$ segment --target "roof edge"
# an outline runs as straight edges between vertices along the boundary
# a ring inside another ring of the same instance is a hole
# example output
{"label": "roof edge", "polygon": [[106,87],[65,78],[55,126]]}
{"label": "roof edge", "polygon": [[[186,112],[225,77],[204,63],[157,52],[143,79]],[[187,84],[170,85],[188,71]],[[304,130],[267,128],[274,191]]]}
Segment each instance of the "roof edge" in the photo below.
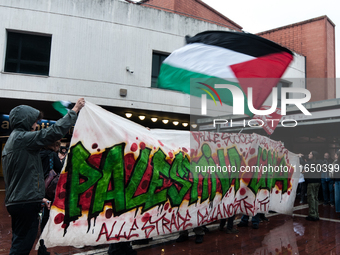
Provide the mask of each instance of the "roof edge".
{"label": "roof edge", "polygon": [[299,22],[288,25],[287,25],[280,27],[268,30],[261,32],[255,34],[257,35],[261,35],[280,30],[293,27],[296,26],[305,24],[313,22],[324,19],[326,19],[330,22],[333,27],[335,27],[335,24],[331,21],[327,15],[322,15],[324,16],[321,16],[314,18]]}
{"label": "roof edge", "polygon": [[[215,9],[210,6],[201,0],[194,0],[205,7],[216,14],[224,19],[225,19],[232,24],[241,30],[243,29],[243,27],[239,25],[235,22],[231,20],[227,17],[219,12]],[[147,1],[149,0],[145,0]]]}
{"label": "roof edge", "polygon": [[[239,25],[222,14],[207,4],[200,0],[194,0],[199,4],[200,4],[206,8],[213,12],[233,25],[235,27],[228,26],[219,22],[216,22],[212,20],[207,19],[203,17],[200,17],[186,13],[175,10],[168,9],[155,5],[148,4],[149,0],[142,0],[138,2],[135,3],[138,5],[143,5],[147,6],[156,7],[162,10],[169,11],[173,12],[177,14],[184,15],[198,19],[198,18],[204,21],[222,26],[224,26],[228,27],[232,29],[238,29],[242,31],[243,29],[243,27]],[[129,0],[125,0],[127,1]]]}

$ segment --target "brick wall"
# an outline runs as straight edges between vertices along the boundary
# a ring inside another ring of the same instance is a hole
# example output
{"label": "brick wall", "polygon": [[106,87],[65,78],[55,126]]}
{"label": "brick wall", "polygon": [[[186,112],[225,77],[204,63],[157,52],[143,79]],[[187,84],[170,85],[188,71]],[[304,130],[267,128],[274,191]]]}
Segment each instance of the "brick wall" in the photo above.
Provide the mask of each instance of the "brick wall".
{"label": "brick wall", "polygon": [[152,8],[160,9],[165,11],[172,12],[182,15],[188,16],[193,18],[203,20],[212,23],[227,27],[237,31],[241,31],[242,27],[215,10],[200,0],[147,0],[141,2],[141,5]]}
{"label": "brick wall", "polygon": [[326,22],[326,44],[327,48],[326,55],[326,66],[327,64],[326,71],[327,78],[328,83],[327,85],[328,91],[327,89],[328,98],[335,98],[336,96],[336,84],[335,80],[336,74],[335,53],[335,33],[333,25],[329,22]]}
{"label": "brick wall", "polygon": [[[311,101],[316,101],[334,98],[336,97],[335,88],[335,35],[334,24],[329,20],[327,16],[323,16],[294,24],[260,33],[258,35],[280,44],[296,52],[306,56],[306,67],[307,89],[311,91],[312,96]],[[328,78],[327,80],[323,78]]]}

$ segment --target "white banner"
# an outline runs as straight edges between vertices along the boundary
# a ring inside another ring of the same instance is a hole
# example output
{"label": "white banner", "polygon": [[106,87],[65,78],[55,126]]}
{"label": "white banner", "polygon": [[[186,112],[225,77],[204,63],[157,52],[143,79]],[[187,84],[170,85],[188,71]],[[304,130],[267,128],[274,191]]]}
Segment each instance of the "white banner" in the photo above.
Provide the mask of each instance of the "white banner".
{"label": "white banner", "polygon": [[73,134],[67,160],[59,180],[49,220],[41,236],[47,247],[60,246],[82,246],[149,238],[154,236],[167,234],[200,226],[237,214],[254,215],[258,212],[267,212],[271,210],[289,215],[292,211],[299,174],[298,157],[283,147],[282,143],[254,134],[241,134],[197,132],[170,130],[150,130],[126,119],[113,114],[87,101],[80,113]]}

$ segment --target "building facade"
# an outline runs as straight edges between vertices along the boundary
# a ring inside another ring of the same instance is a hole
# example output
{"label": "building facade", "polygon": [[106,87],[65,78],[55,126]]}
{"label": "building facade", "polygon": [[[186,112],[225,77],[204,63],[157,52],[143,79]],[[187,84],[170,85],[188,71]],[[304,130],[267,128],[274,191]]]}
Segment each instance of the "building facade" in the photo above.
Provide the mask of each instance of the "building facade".
{"label": "building facade", "polygon": [[[50,102],[61,100],[75,101],[80,95],[87,100],[121,114],[126,110],[156,114],[159,118],[168,115],[174,120],[178,114],[181,118],[190,113],[190,96],[181,93],[159,89],[152,85],[154,68],[153,64],[185,44],[185,36],[208,30],[231,30],[226,25],[222,26],[195,18],[145,6],[118,0],[92,1],[46,1],[42,3],[32,0],[19,0],[9,1],[1,0],[0,17],[0,55],[2,62],[0,77],[0,112],[5,115],[16,105],[25,102],[44,107],[46,117],[54,119],[60,117],[47,107]],[[304,77],[304,57],[297,54],[295,60],[284,76],[298,78]],[[237,29],[241,28],[233,22],[226,20]],[[200,1],[192,1],[203,8]]]}
{"label": "building facade", "polygon": [[[131,112],[133,121],[152,128],[168,128],[189,130],[190,125],[185,126],[190,120],[190,96],[182,93],[160,89],[155,84],[162,60],[174,50],[184,46],[186,37],[208,30],[241,31],[242,27],[222,15],[199,0],[177,1],[158,1],[168,5],[157,7],[155,1],[143,1],[137,4],[131,1],[113,0],[74,1],[62,0],[58,1],[14,0],[10,1],[0,0],[0,57],[1,61],[0,84],[0,115],[8,115],[11,109],[20,104],[27,104],[44,111],[46,120],[56,120],[61,117],[51,106],[52,102],[63,100],[74,102],[80,97],[84,97],[87,101],[97,104],[114,113],[123,116]],[[305,56],[297,53],[293,62],[284,75],[283,79],[305,77]],[[8,119],[2,117],[1,128],[6,134],[0,134],[1,146],[7,141],[9,125]],[[289,86],[305,87],[303,83],[288,82]],[[151,121],[151,117],[157,117],[157,122]],[[146,116],[143,121],[137,116]],[[161,120],[168,120],[167,125]],[[173,121],[179,122],[176,126]],[[193,6],[188,6],[189,1]]]}

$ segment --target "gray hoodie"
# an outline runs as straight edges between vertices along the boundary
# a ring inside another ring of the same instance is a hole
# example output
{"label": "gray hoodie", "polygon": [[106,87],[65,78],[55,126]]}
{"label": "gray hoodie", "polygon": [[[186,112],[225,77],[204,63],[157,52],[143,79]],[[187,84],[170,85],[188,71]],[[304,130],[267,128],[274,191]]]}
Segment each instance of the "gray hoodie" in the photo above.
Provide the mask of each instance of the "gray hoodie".
{"label": "gray hoodie", "polygon": [[39,152],[42,147],[51,144],[57,140],[61,139],[76,122],[77,114],[72,110],[62,118],[57,121],[54,125],[47,128],[32,132],[31,128],[39,116],[39,111],[29,106],[24,105],[20,105],[11,110],[9,118],[12,131],[8,139],[2,152],[2,161],[6,192],[5,202],[6,206],[22,203],[40,202],[44,197],[45,191],[43,170]]}

